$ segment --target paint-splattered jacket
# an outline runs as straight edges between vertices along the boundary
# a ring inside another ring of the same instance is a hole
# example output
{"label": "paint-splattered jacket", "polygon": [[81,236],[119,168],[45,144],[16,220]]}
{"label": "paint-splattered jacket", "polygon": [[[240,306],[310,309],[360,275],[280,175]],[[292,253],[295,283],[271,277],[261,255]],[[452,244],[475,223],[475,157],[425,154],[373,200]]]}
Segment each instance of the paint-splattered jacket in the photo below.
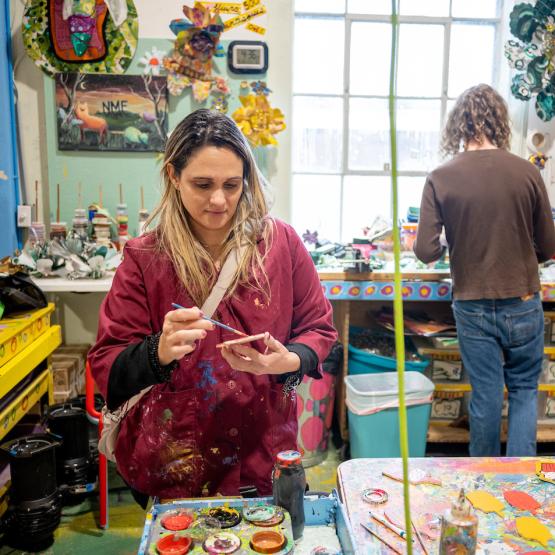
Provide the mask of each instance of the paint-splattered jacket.
{"label": "paint-splattered jacket", "polygon": [[[229,332],[217,328],[202,341],[193,353],[183,358],[167,382],[158,383],[152,372],[148,375],[131,364],[127,369],[129,398],[147,385],[156,384],[126,416],[120,429],[116,450],[118,468],[125,480],[139,492],[169,498],[220,494],[237,495],[240,486],[255,485],[261,495],[271,493],[271,472],[276,455],[280,450],[296,448],[297,441],[296,398],[284,391],[283,380],[276,376],[256,376],[231,369],[215,346],[218,342],[233,338]],[[331,305],[324,296],[313,262],[294,230],[283,222],[275,221],[275,229],[265,267],[270,282],[271,300],[268,306],[261,295],[251,288],[239,288],[232,297],[221,302],[213,317],[249,334],[268,331],[283,344],[302,344],[322,363],[338,335],[333,328]],[[194,304],[181,287],[172,263],[152,250],[153,236],[147,235],[127,243],[123,262],[117,270],[112,287],[101,307],[97,342],[89,354],[93,374],[101,392],[110,401],[111,372],[117,361],[142,359],[141,366],[148,366],[147,338],[159,332],[173,301],[187,307]],[[122,371],[118,378],[121,387]]]}

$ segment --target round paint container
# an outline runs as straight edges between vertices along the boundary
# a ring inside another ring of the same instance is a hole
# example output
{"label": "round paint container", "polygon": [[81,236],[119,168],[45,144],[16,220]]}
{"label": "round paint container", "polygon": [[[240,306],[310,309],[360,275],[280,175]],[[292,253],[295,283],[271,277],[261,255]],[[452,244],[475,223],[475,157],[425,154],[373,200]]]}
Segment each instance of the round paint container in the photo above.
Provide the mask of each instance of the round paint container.
{"label": "round paint container", "polygon": [[284,518],[283,511],[281,508],[274,505],[260,505],[258,506],[254,506],[248,507],[243,510],[243,518],[247,521],[258,526],[272,526],[281,522]]}
{"label": "round paint container", "polygon": [[170,534],[161,538],[156,545],[157,552],[161,555],[183,555],[188,552],[192,544],[192,539],[185,536],[178,536],[174,534]]}
{"label": "round paint container", "polygon": [[253,534],[250,544],[251,548],[258,553],[271,554],[279,552],[284,546],[286,542],[286,539],[284,535],[277,531],[271,530],[265,530]]}
{"label": "round paint container", "polygon": [[239,537],[232,533],[228,532],[218,532],[206,538],[203,545],[204,550],[209,553],[214,555],[221,554],[227,554],[235,552],[241,545],[241,541]]}
{"label": "round paint container", "polygon": [[190,513],[183,511],[169,511],[162,517],[161,522],[162,527],[168,530],[173,531],[178,531],[187,529],[193,523],[194,517]]}
{"label": "round paint container", "polygon": [[208,516],[218,521],[222,529],[224,529],[233,527],[240,523],[242,517],[240,512],[236,509],[228,507],[215,507],[208,510]]}

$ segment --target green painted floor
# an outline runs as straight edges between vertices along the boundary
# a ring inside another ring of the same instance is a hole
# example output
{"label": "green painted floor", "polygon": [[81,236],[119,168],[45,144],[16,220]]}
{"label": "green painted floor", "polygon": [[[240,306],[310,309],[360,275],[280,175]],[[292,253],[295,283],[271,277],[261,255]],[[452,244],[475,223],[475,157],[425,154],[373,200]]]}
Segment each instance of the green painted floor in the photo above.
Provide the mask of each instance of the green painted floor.
{"label": "green painted floor", "polygon": [[[144,526],[145,512],[136,504],[128,490],[110,491],[109,502],[109,529],[104,531],[98,528],[98,502],[96,497],[92,497],[77,505],[64,507],[61,525],[56,531],[54,544],[48,549],[39,553],[51,555],[127,555],[136,554]],[[312,491],[324,491],[329,492],[336,487],[336,469],[339,463],[339,452],[331,448],[324,463],[306,469],[307,481]],[[2,544],[0,539],[0,555],[24,554],[29,552],[17,550]],[[114,472],[110,472],[110,487],[120,487],[121,481]]]}

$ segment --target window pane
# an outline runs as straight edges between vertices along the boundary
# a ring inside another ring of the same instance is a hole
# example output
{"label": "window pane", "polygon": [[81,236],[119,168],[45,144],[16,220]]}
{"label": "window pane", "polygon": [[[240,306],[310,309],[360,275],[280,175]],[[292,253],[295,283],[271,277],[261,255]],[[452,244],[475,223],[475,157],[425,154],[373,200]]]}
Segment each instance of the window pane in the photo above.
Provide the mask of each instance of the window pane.
{"label": "window pane", "polygon": [[293,96],[293,165],[294,171],[325,172],[341,172],[342,157],[343,103],[342,97],[315,97]]}
{"label": "window pane", "polygon": [[440,100],[397,100],[397,140],[398,166],[400,170],[413,171],[427,171],[433,168],[437,163],[438,157],[441,105]]}
{"label": "window pane", "polygon": [[398,84],[397,91],[399,96],[428,96],[439,97],[441,92],[444,34],[444,27],[439,25],[404,24],[400,26],[399,44]]}
{"label": "window pane", "polygon": [[408,15],[431,16],[435,17],[448,16],[449,14],[449,0],[400,0],[400,15]]}
{"label": "window pane", "polygon": [[457,96],[469,87],[482,83],[492,84],[493,72],[495,29],[494,25],[483,25],[453,24],[451,31],[448,96],[453,97]]}
{"label": "window pane", "polygon": [[352,98],[350,102],[349,125],[349,151],[348,164],[350,170],[384,170],[384,164],[390,164],[389,121],[388,102],[384,99],[372,99]]}
{"label": "window pane", "polygon": [[295,0],[294,4],[296,12],[329,13],[344,13],[345,9],[345,0]]}
{"label": "window pane", "polygon": [[292,197],[292,225],[300,236],[307,230],[318,231],[319,238],[334,241],[340,241],[340,213],[339,208],[341,204],[341,177],[326,175],[310,175],[294,174],[293,178]]}
{"label": "window pane", "polygon": [[345,242],[352,241],[353,238],[362,236],[364,227],[371,225],[377,216],[381,216],[387,219],[391,219],[391,209],[390,178],[386,176],[373,177],[367,176],[345,176],[343,190],[343,204],[341,240]]}
{"label": "window pane", "polygon": [[463,17],[484,18],[497,17],[498,15],[497,10],[498,0],[452,0],[452,13],[453,17]]}
{"label": "window pane", "polygon": [[350,13],[361,14],[386,15],[391,14],[391,0],[348,0],[348,10]]}
{"label": "window pane", "polygon": [[[390,59],[391,25],[387,23],[354,22],[351,27],[350,68],[350,83],[349,90],[351,94],[378,95],[387,95],[389,86]],[[382,50],[380,55],[373,56],[370,60],[368,54],[368,48],[369,42]]]}
{"label": "window pane", "polygon": [[400,219],[406,220],[409,207],[420,207],[422,193],[426,178],[424,176],[420,177],[398,177],[399,207],[398,215]]}
{"label": "window pane", "polygon": [[[330,93],[343,94],[344,42],[344,19],[336,19],[302,18],[298,17],[295,21],[293,69],[293,91],[299,93]],[[325,36],[332,40],[324,40]]]}

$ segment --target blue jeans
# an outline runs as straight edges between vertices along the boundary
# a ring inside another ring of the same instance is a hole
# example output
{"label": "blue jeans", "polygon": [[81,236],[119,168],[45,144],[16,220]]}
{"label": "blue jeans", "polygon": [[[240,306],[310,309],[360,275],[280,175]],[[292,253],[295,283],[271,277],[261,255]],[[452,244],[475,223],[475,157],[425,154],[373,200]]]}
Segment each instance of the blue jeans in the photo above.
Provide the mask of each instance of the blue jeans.
{"label": "blue jeans", "polygon": [[469,375],[472,388],[472,396],[470,404],[470,456],[500,456],[500,442],[501,418],[505,384],[508,390],[509,412],[509,421],[507,447],[507,456],[536,456],[537,410],[537,386],[542,367],[544,345],[543,312],[540,296],[537,294],[529,300],[514,298],[498,300],[454,301],[453,306],[463,363]]}

